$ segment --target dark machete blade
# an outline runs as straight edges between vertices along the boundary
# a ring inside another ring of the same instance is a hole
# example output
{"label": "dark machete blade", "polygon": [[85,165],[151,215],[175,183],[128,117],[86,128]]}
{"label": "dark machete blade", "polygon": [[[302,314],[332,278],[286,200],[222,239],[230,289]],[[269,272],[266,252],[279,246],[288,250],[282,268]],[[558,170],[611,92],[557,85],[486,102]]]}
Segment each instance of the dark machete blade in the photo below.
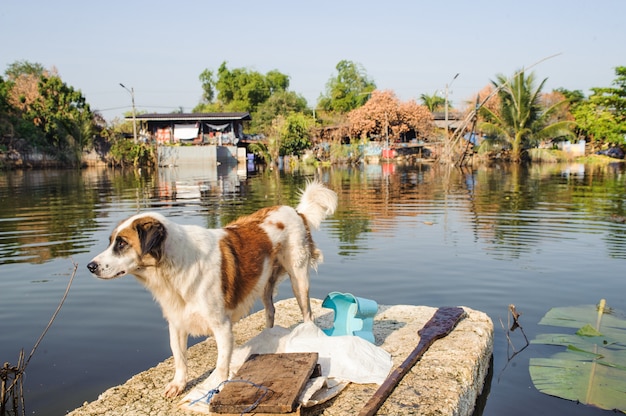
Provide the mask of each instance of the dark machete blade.
{"label": "dark machete blade", "polygon": [[443,307],[438,309],[428,322],[418,332],[420,339],[418,345],[405,360],[402,364],[393,371],[365,405],[358,416],[373,416],[404,376],[424,354],[435,341],[444,337],[450,333],[461,319],[465,316],[465,311],[459,307]]}
{"label": "dark machete blade", "polygon": [[428,339],[437,340],[449,334],[465,314],[464,310],[459,307],[443,307],[438,309],[430,320],[417,332],[420,336],[420,344],[424,340]]}

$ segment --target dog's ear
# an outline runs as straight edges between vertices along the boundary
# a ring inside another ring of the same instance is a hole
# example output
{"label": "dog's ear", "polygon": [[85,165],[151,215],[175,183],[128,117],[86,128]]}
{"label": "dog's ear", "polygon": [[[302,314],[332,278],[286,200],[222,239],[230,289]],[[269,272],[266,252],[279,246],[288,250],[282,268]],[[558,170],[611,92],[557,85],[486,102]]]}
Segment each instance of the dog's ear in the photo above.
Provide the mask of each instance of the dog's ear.
{"label": "dog's ear", "polygon": [[141,247],[141,255],[144,256],[149,253],[158,263],[163,255],[165,240],[167,236],[167,231],[163,224],[159,221],[151,217],[144,217],[135,221],[134,226],[137,232]]}

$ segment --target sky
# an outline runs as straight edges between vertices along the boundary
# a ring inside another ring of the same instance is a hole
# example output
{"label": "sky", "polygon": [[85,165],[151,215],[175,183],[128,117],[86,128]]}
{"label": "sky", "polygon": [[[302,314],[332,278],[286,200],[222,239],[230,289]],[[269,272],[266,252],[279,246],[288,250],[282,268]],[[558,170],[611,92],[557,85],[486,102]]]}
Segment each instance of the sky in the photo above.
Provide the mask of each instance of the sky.
{"label": "sky", "polygon": [[229,69],[244,68],[264,74],[276,69],[290,78],[289,89],[305,97],[310,108],[314,108],[328,81],[337,74],[336,66],[342,59],[358,63],[380,90],[392,90],[401,101],[418,100],[421,94],[445,94],[446,85],[451,106],[460,108],[500,74],[508,77],[521,69],[533,72],[538,80],[547,79],[543,92],[558,88],[582,91],[587,97],[592,87],[609,87],[615,78],[615,66],[626,66],[626,0],[616,0],[437,1],[351,0],[282,1],[144,0],[71,1],[66,0],[1,0],[0,5],[0,73],[3,77],[9,64],[19,61],[38,63],[49,69],[56,68],[64,83],[82,92],[92,109],[98,111],[110,122],[131,111],[131,94],[121,87],[120,83],[133,90],[137,111],[166,113],[180,109],[189,113],[203,99],[199,74],[207,69],[215,72],[224,61]]}

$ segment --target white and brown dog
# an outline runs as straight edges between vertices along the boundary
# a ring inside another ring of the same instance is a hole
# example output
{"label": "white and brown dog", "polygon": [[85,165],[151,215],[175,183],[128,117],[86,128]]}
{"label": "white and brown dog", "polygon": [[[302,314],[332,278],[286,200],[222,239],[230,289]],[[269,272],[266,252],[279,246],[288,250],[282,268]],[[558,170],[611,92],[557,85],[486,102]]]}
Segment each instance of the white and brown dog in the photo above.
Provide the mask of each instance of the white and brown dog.
{"label": "white and brown dog", "polygon": [[150,290],[162,309],[169,326],[170,342],[175,364],[175,378],[165,387],[165,396],[174,397],[184,390],[187,380],[187,368],[186,357],[188,336],[214,335],[218,350],[215,376],[221,380],[228,380],[233,346],[232,324],[249,312],[255,300],[260,297],[264,303],[267,327],[273,327],[275,311],[273,297],[277,285],[289,275],[294,294],[302,311],[304,321],[312,321],[309,297],[309,267],[315,268],[322,259],[322,252],[315,247],[309,228],[318,229],[323,219],[334,213],[337,205],[337,194],[316,181],[307,184],[297,207],[281,206],[268,207],[235,221],[221,229],[208,229],[198,226],[176,224],[158,213],[146,213],[135,215],[120,223],[112,232],[108,248],[86,265],[90,272],[102,279],[112,279],[131,273]]}

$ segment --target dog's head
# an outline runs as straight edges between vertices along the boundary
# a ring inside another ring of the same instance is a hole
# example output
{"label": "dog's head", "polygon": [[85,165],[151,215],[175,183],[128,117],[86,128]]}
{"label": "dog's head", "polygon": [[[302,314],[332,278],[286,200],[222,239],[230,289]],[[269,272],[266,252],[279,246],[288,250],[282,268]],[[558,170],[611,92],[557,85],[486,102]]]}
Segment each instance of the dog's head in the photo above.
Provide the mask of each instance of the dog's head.
{"label": "dog's head", "polygon": [[167,233],[164,216],[154,213],[147,213],[133,216],[122,222],[115,228],[110,237],[110,243],[106,250],[95,257],[87,266],[90,272],[102,279],[111,279],[131,273],[138,272],[147,267],[157,265],[163,257],[165,241],[167,237]]}

